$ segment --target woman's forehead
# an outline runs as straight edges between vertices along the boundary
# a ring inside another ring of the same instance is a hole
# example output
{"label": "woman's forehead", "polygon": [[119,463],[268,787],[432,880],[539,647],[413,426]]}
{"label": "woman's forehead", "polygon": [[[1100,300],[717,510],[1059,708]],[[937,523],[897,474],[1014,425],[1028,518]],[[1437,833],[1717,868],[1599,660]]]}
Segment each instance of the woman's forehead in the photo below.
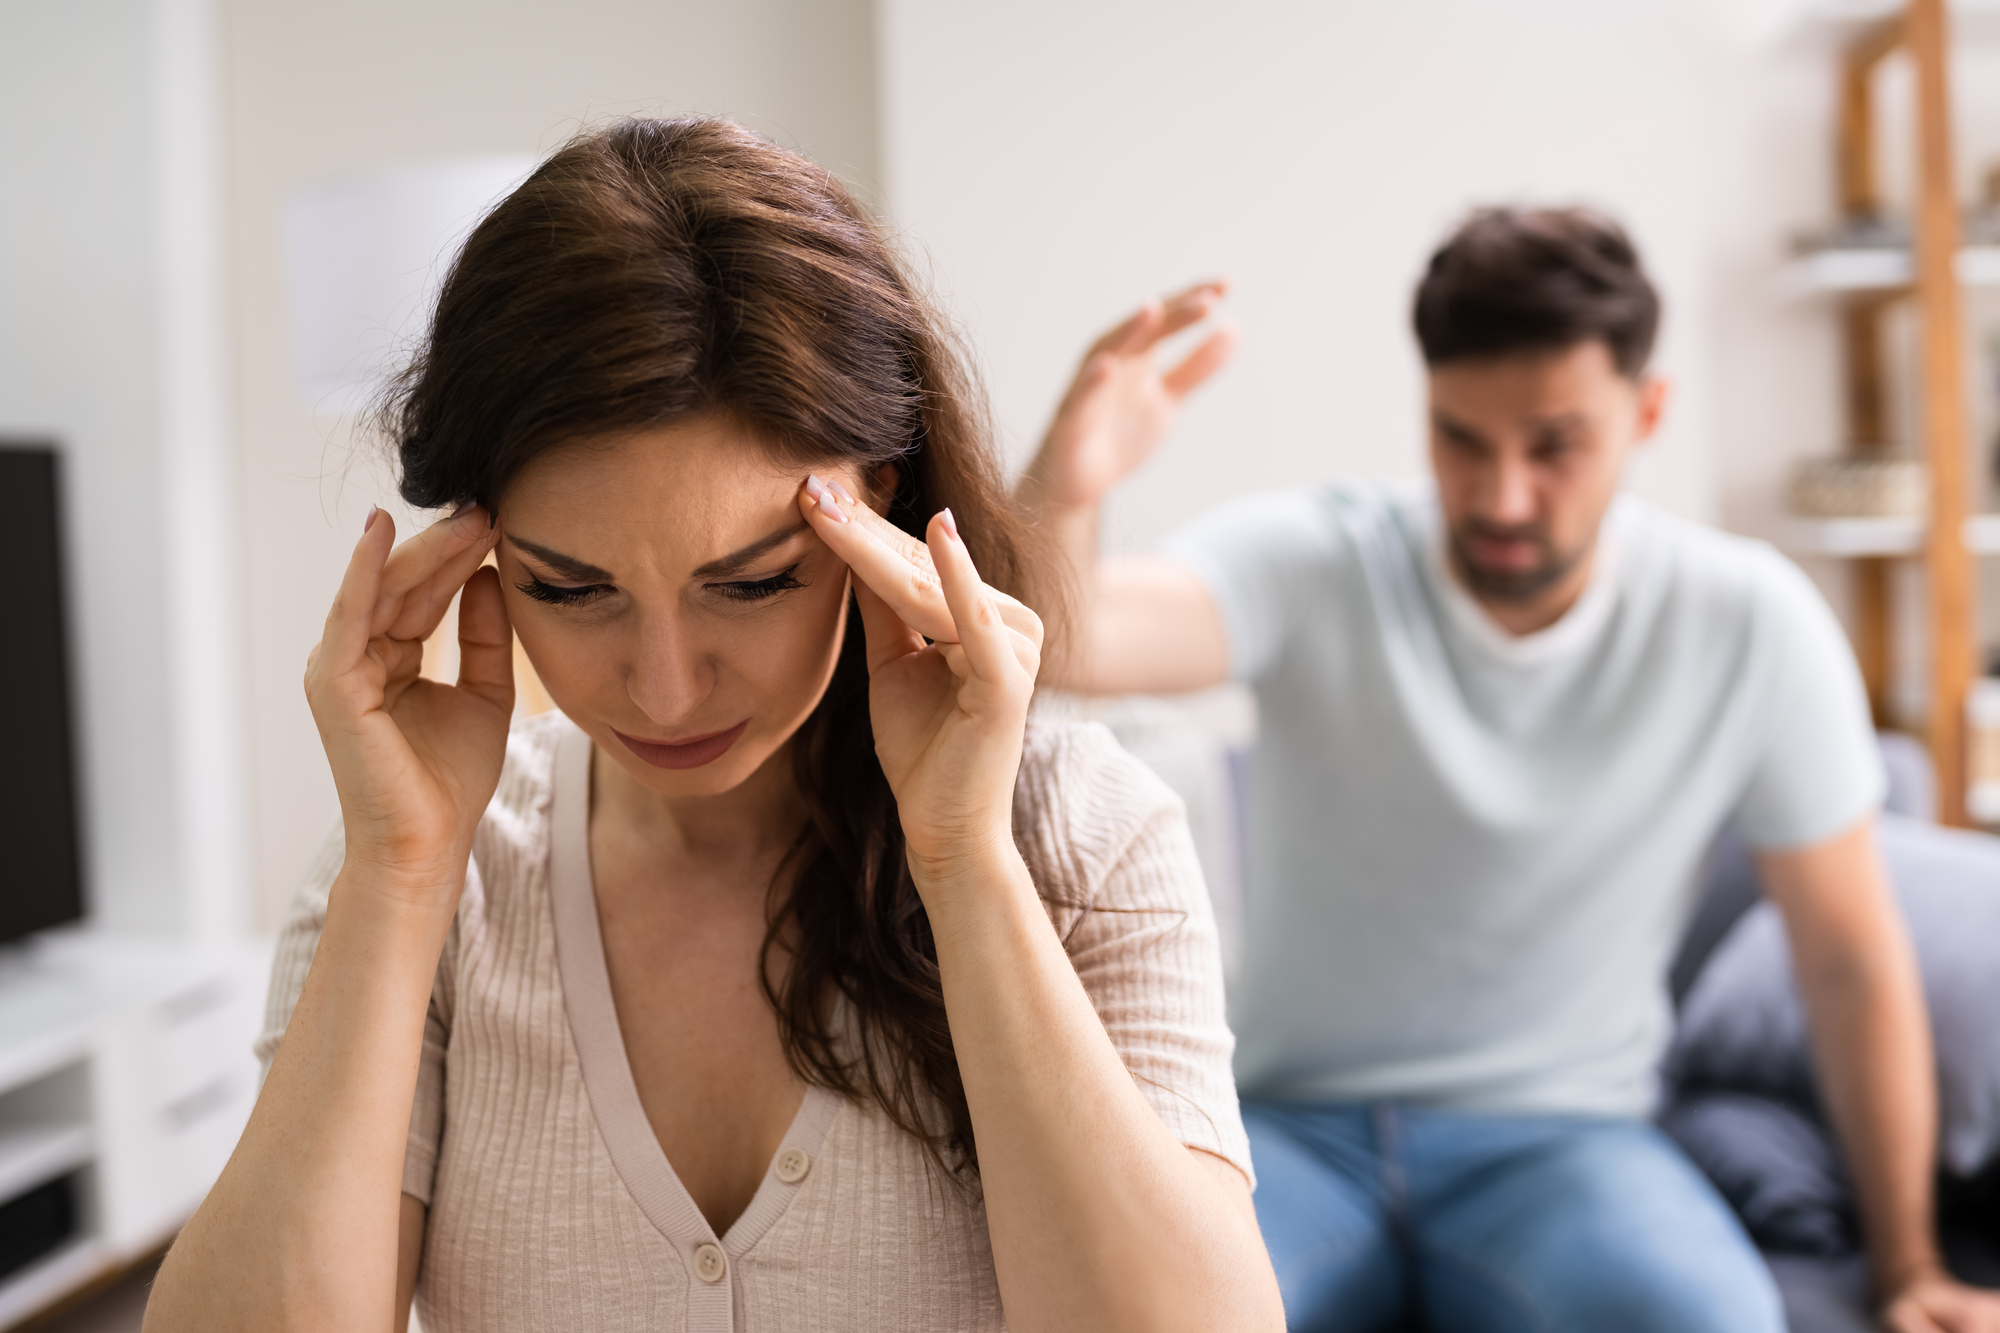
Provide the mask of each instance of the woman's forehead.
{"label": "woman's forehead", "polygon": [[[510,486],[500,506],[501,521],[516,548],[547,563],[544,550],[630,578],[642,568],[682,578],[695,571],[740,566],[791,545],[806,530],[796,502],[808,469],[779,463],[751,437],[722,430],[679,425],[549,450],[533,461]],[[852,469],[821,467],[836,476]]]}

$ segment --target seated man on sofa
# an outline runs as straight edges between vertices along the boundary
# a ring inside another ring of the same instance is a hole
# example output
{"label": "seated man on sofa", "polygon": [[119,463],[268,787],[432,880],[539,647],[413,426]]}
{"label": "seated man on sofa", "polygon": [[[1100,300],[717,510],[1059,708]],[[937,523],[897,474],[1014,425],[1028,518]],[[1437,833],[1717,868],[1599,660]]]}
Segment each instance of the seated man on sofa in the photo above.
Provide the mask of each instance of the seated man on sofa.
{"label": "seated man on sofa", "polygon": [[1175,368],[1155,369],[1156,344],[1210,315],[1221,290],[1211,285],[1141,310],[1088,355],[1021,490],[1061,539],[1082,591],[1077,643],[1053,682],[1090,693],[1184,691],[1238,679],[1255,690],[1261,719],[1251,778],[1246,939],[1232,1015],[1263,1224],[1294,1330],[1367,1330],[1416,1319],[1444,1333],[1523,1329],[1777,1333],[1783,1322],[1769,1274],[1715,1190],[1647,1120],[1672,1016],[1664,982],[1703,851],[1732,818],[1754,846],[1765,890],[1783,914],[1815,1032],[1820,1081],[1855,1179],[1885,1320],[1905,1332],[2000,1330],[2000,1299],[1956,1284],[1940,1265],[1931,1226],[1936,1113],[1929,1034],[1913,958],[1873,841],[1883,779],[1863,692],[1841,630],[1804,576],[1767,547],[1677,519],[1617,492],[1624,463],[1660,422],[1667,390],[1647,369],[1660,304],[1621,229],[1583,211],[1478,212],[1435,253],[1415,297],[1415,328],[1428,370],[1431,484],[1342,483],[1233,500],[1194,520],[1153,556],[1098,561],[1096,524],[1103,495],[1158,445],[1184,396],[1228,357],[1232,334],[1220,328]]}

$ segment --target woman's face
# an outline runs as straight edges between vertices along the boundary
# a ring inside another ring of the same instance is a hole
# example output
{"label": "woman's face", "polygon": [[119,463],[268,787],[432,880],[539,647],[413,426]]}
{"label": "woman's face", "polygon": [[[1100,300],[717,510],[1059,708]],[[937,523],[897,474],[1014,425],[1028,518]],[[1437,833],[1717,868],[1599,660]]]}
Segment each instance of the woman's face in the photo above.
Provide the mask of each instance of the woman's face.
{"label": "woman's face", "polygon": [[[796,498],[806,471],[779,464],[752,436],[726,417],[712,416],[540,453],[513,481],[499,502],[497,560],[512,625],[554,702],[636,781],[666,796],[714,795],[738,786],[784,745],[822,697],[841,649],[849,572],[801,518]],[[822,466],[820,475],[861,493],[855,470]]]}

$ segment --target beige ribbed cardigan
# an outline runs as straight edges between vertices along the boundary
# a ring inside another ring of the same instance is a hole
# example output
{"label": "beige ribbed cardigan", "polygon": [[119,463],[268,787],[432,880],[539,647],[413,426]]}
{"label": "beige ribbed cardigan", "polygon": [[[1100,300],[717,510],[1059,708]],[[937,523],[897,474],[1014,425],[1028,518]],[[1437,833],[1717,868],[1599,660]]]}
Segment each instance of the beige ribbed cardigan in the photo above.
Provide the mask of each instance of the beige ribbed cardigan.
{"label": "beige ribbed cardigan", "polygon": [[[428,1019],[404,1171],[404,1190],[430,1205],[417,1308],[427,1333],[811,1330],[838,1333],[1004,1327],[982,1206],[928,1173],[922,1149],[875,1107],[812,1088],[751,1204],[725,1235],[716,1237],[683,1189],[650,1131],[633,1084],[609,989],[588,866],[589,739],[554,712],[516,726],[497,792],[477,832],[463,897],[440,962]],[[1016,837],[1077,971],[1141,1092],[1176,1137],[1251,1170],[1231,1074],[1218,945],[1210,906],[1179,801],[1099,726],[1031,726],[1015,802]],[[281,936],[259,1054],[268,1067],[305,980],[342,854],[338,830],[309,873]]]}

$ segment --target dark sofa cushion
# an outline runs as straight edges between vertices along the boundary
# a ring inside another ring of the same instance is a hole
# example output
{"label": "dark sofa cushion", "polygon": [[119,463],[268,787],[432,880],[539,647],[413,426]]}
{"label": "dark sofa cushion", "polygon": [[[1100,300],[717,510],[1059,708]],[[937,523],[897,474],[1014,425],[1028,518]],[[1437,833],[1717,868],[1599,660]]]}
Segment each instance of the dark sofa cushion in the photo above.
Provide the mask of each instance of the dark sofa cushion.
{"label": "dark sofa cushion", "polygon": [[1769,1097],[1734,1092],[1707,1092],[1680,1099],[1660,1119],[1661,1127],[1675,1139],[1733,1207],[1760,1249],[1780,1253],[1834,1257],[1852,1254],[1860,1247],[1850,1185],[1837,1153],[1822,1127],[1806,1113]]}
{"label": "dark sofa cushion", "polygon": [[[1892,814],[1881,821],[1881,847],[1918,951],[1938,1051],[1942,1161],[1950,1171],[1969,1177],[2000,1153],[2000,837],[1947,829]],[[1810,1113],[1818,1106],[1802,1007],[1796,996],[1783,924],[1769,903],[1760,903],[1738,920],[1707,960],[1687,994],[1664,1073],[1676,1097],[1706,1090],[1769,1095]]]}

